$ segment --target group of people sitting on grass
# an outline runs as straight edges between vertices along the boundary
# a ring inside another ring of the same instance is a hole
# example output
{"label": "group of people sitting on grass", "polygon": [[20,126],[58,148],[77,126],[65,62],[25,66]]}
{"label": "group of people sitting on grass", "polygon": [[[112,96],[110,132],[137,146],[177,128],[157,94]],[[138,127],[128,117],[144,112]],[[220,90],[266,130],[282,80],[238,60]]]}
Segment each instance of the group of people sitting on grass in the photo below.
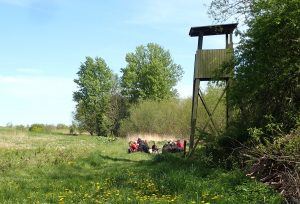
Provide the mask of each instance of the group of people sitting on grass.
{"label": "group of people sitting on grass", "polygon": [[[151,148],[149,146],[147,141],[140,138],[138,138],[137,141],[131,141],[129,142],[128,153],[132,153],[140,151],[140,152],[151,153],[159,153],[159,149],[155,143],[155,141]],[[178,140],[175,142],[169,141],[167,144],[163,145],[162,152],[169,152],[171,153],[180,152],[184,150],[184,144],[179,140]]]}
{"label": "group of people sitting on grass", "polygon": [[149,148],[149,146],[146,140],[142,140],[141,138],[138,138],[137,141],[130,141],[129,144],[128,153],[139,152],[137,151],[143,152],[150,153]]}
{"label": "group of people sitting on grass", "polygon": [[166,152],[173,153],[180,152],[184,151],[184,144],[179,140],[175,141],[177,142],[170,141],[166,144],[163,146],[162,151],[164,153],[168,153]]}

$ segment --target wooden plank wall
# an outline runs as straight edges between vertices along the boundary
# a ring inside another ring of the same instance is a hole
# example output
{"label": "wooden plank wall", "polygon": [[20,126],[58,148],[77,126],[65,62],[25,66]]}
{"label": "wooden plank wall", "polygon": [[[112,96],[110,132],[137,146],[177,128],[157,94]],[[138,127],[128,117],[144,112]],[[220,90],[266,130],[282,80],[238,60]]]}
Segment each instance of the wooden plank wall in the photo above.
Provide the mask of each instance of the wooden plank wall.
{"label": "wooden plank wall", "polygon": [[[195,73],[195,78],[204,79],[211,79],[215,78],[214,74],[216,70],[220,68],[224,62],[230,60],[233,55],[233,53],[231,49],[211,49],[209,50],[197,50],[196,56],[197,70]],[[227,75],[225,76],[219,76],[224,78],[231,77]]]}

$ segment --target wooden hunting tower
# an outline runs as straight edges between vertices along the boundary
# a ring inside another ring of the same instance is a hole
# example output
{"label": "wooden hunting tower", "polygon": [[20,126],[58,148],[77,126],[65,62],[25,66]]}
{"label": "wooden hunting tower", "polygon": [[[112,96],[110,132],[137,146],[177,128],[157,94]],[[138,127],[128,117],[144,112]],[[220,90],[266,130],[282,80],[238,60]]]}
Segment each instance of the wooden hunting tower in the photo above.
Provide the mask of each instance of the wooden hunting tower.
{"label": "wooden hunting tower", "polygon": [[[192,37],[198,37],[198,45],[195,57],[194,71],[193,92],[192,116],[191,121],[190,149],[190,150],[194,148],[195,142],[194,144],[197,115],[198,101],[199,97],[209,117],[208,122],[207,120],[204,129],[211,121],[211,125],[215,128],[215,124],[212,116],[219,103],[227,89],[232,73],[225,74],[216,76],[216,71],[221,68],[222,64],[230,60],[233,56],[233,49],[232,34],[234,30],[237,26],[237,24],[222,24],[224,25],[219,25],[196,27],[191,27],[189,34]],[[210,81],[212,80],[221,80],[226,82],[226,86],[221,96],[213,110],[210,112],[205,102],[202,94],[200,88],[200,81]],[[210,36],[213,35],[225,35],[225,49],[202,49],[203,39],[204,36]],[[226,123],[228,126],[229,114],[228,105],[226,103]],[[196,145],[199,141],[199,138],[196,143]]]}

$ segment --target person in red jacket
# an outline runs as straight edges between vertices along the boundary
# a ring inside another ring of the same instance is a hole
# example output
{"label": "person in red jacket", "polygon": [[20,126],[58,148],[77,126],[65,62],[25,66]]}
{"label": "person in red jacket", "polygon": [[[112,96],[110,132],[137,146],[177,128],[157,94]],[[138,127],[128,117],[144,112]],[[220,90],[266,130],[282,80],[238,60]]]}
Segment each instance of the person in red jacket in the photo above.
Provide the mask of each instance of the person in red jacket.
{"label": "person in red jacket", "polygon": [[133,141],[129,142],[129,144],[128,153],[137,152],[138,150],[138,146],[136,142],[131,142]]}
{"label": "person in red jacket", "polygon": [[179,140],[177,140],[176,143],[177,148],[181,151],[183,151],[184,147],[184,144]]}

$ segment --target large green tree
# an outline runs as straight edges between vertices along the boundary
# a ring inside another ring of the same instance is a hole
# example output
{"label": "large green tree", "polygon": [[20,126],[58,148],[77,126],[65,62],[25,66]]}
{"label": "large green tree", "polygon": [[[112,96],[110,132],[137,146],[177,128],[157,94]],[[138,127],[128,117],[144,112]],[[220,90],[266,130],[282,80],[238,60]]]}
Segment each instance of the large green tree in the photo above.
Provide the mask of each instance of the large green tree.
{"label": "large green tree", "polygon": [[126,54],[126,58],[127,66],[121,69],[123,75],[121,79],[121,84],[123,89],[122,94],[128,98],[132,102],[137,102],[140,100],[149,99],[154,100],[167,99],[175,96],[177,92],[174,87],[181,78],[183,73],[181,66],[174,63],[169,52],[157,44],[153,43],[150,43],[145,46],[141,45],[136,48],[135,52]]}
{"label": "large green tree", "polygon": [[[300,83],[300,0],[228,0],[224,1],[220,0],[214,0],[212,5],[215,10],[221,2],[241,3],[245,2],[243,9],[248,5],[246,14],[247,16],[247,25],[248,29],[241,35],[241,40],[237,48],[236,57],[235,76],[232,84],[230,98],[230,103],[239,109],[239,126],[242,131],[242,135],[247,135],[247,129],[251,127],[260,128],[264,132],[264,136],[270,136],[274,135],[274,130],[288,132],[300,123],[300,99],[299,95]],[[239,7],[236,8],[238,12]]]}
{"label": "large green tree", "polygon": [[88,131],[92,135],[95,133],[100,136],[100,135],[104,136],[108,133],[110,122],[107,113],[109,109],[110,95],[111,90],[113,81],[113,76],[112,72],[103,59],[97,57],[94,59],[90,57],[86,57],[86,61],[82,63],[77,74],[79,78],[74,80],[78,87],[78,90],[73,93],[73,99],[76,103],[75,119],[83,130]]}

